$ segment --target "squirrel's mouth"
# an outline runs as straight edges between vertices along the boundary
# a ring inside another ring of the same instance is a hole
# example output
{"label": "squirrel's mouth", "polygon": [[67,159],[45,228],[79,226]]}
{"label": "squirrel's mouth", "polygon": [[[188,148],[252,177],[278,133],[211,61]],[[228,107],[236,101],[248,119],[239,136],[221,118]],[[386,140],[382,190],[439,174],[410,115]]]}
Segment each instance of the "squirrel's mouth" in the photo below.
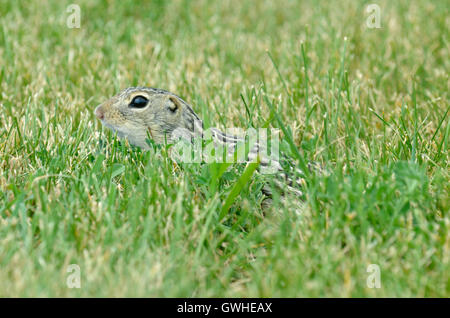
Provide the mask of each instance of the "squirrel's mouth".
{"label": "squirrel's mouth", "polygon": [[103,122],[104,118],[104,111],[102,109],[102,104],[101,104],[95,108],[94,113],[97,118]]}
{"label": "squirrel's mouth", "polygon": [[109,123],[104,120],[101,120],[102,124],[102,125],[111,130],[119,135],[119,137],[126,137],[127,135],[126,133],[117,127]]}
{"label": "squirrel's mouth", "polygon": [[119,127],[115,126],[103,119],[104,120],[101,120],[103,126],[109,129],[114,133],[121,139],[127,139],[131,145],[132,145],[145,149],[149,148],[146,142],[146,136],[132,131],[133,130],[129,130],[125,127]]}

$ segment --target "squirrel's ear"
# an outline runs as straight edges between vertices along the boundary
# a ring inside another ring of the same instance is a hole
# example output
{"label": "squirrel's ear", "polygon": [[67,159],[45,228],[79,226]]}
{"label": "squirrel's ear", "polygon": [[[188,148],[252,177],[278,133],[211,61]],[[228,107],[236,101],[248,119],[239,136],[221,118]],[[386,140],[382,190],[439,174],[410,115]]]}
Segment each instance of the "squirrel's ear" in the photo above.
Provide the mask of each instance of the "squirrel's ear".
{"label": "squirrel's ear", "polygon": [[181,109],[181,104],[179,100],[175,97],[174,96],[170,96],[169,99],[169,105],[168,107],[171,112],[175,112],[179,109]]}

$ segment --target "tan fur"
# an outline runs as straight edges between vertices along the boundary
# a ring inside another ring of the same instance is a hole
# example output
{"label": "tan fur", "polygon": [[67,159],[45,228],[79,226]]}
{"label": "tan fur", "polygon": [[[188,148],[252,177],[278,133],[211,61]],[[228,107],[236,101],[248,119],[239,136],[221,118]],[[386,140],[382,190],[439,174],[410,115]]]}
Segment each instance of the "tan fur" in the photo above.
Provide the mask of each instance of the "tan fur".
{"label": "tan fur", "polygon": [[[202,122],[192,109],[190,105],[178,96],[165,90],[146,87],[129,87],[100,105],[95,110],[95,114],[105,126],[117,132],[118,136],[127,139],[129,143],[144,149],[150,149],[146,139],[150,138],[157,143],[169,142],[176,138],[182,137],[188,139],[196,135],[203,136],[203,127]],[[296,195],[302,195],[300,191],[287,184],[299,184],[299,180],[293,180],[288,177],[278,162],[271,160],[271,164],[276,166],[277,177],[284,181],[275,181],[282,188],[288,189]],[[242,138],[226,134],[214,128],[211,131],[215,142],[230,145],[230,150],[234,151],[234,147]],[[259,149],[263,146],[257,143],[248,154],[247,161],[255,161],[258,155],[261,166],[267,166],[269,158],[259,158]],[[130,102],[137,96],[142,96],[148,99],[147,106],[142,108],[131,107]],[[271,190],[266,186],[262,192],[270,196]]]}
{"label": "tan fur", "polygon": [[[148,134],[157,143],[163,143],[167,140],[171,140],[173,131],[178,128],[183,128],[191,130],[194,121],[199,120],[197,116],[189,105],[179,97],[167,91],[152,88],[142,87],[132,87],[126,89],[98,106],[95,111],[96,116],[102,121],[102,124],[118,133],[119,137],[128,139],[131,144],[145,149],[149,149],[146,141]],[[129,107],[129,103],[137,96],[143,96],[149,100],[148,105],[143,109]]]}

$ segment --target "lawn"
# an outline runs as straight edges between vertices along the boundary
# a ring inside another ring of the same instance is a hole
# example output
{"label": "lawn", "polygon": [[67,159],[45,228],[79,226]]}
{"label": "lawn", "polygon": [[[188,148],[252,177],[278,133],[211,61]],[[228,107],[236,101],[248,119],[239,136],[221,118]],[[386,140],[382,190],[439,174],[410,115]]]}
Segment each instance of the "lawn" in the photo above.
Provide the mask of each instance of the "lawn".
{"label": "lawn", "polygon": [[[446,0],[438,1],[160,1],[6,1],[0,2],[0,296],[32,296],[243,297],[450,297],[450,288],[449,75],[450,65],[449,12]],[[233,164],[221,175],[222,164],[174,164],[165,146],[155,146],[147,153],[122,142],[96,119],[92,111],[97,105],[128,86],[149,86],[167,89],[183,97],[203,119],[206,127],[271,127],[283,130],[281,150],[299,165],[312,160],[324,167],[324,173],[313,171],[305,178],[304,197],[282,200],[276,191],[272,206],[263,210],[261,187],[271,176],[244,173],[244,165]],[[380,7],[380,28],[369,27],[372,13],[365,10],[373,2]],[[70,3],[80,5],[80,28],[71,28],[73,19]],[[235,186],[240,177],[247,181],[234,198]],[[80,288],[74,288],[72,277],[79,272]],[[373,286],[373,277],[381,284]]]}

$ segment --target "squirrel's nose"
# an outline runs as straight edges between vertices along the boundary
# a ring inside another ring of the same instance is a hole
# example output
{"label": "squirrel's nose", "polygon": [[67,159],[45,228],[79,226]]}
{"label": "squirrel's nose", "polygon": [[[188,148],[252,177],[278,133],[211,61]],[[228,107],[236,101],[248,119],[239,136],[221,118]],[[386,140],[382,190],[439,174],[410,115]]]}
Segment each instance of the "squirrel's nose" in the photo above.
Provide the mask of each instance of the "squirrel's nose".
{"label": "squirrel's nose", "polygon": [[104,113],[101,108],[101,104],[100,106],[97,106],[94,112],[95,115],[98,119],[103,120],[104,118]]}

